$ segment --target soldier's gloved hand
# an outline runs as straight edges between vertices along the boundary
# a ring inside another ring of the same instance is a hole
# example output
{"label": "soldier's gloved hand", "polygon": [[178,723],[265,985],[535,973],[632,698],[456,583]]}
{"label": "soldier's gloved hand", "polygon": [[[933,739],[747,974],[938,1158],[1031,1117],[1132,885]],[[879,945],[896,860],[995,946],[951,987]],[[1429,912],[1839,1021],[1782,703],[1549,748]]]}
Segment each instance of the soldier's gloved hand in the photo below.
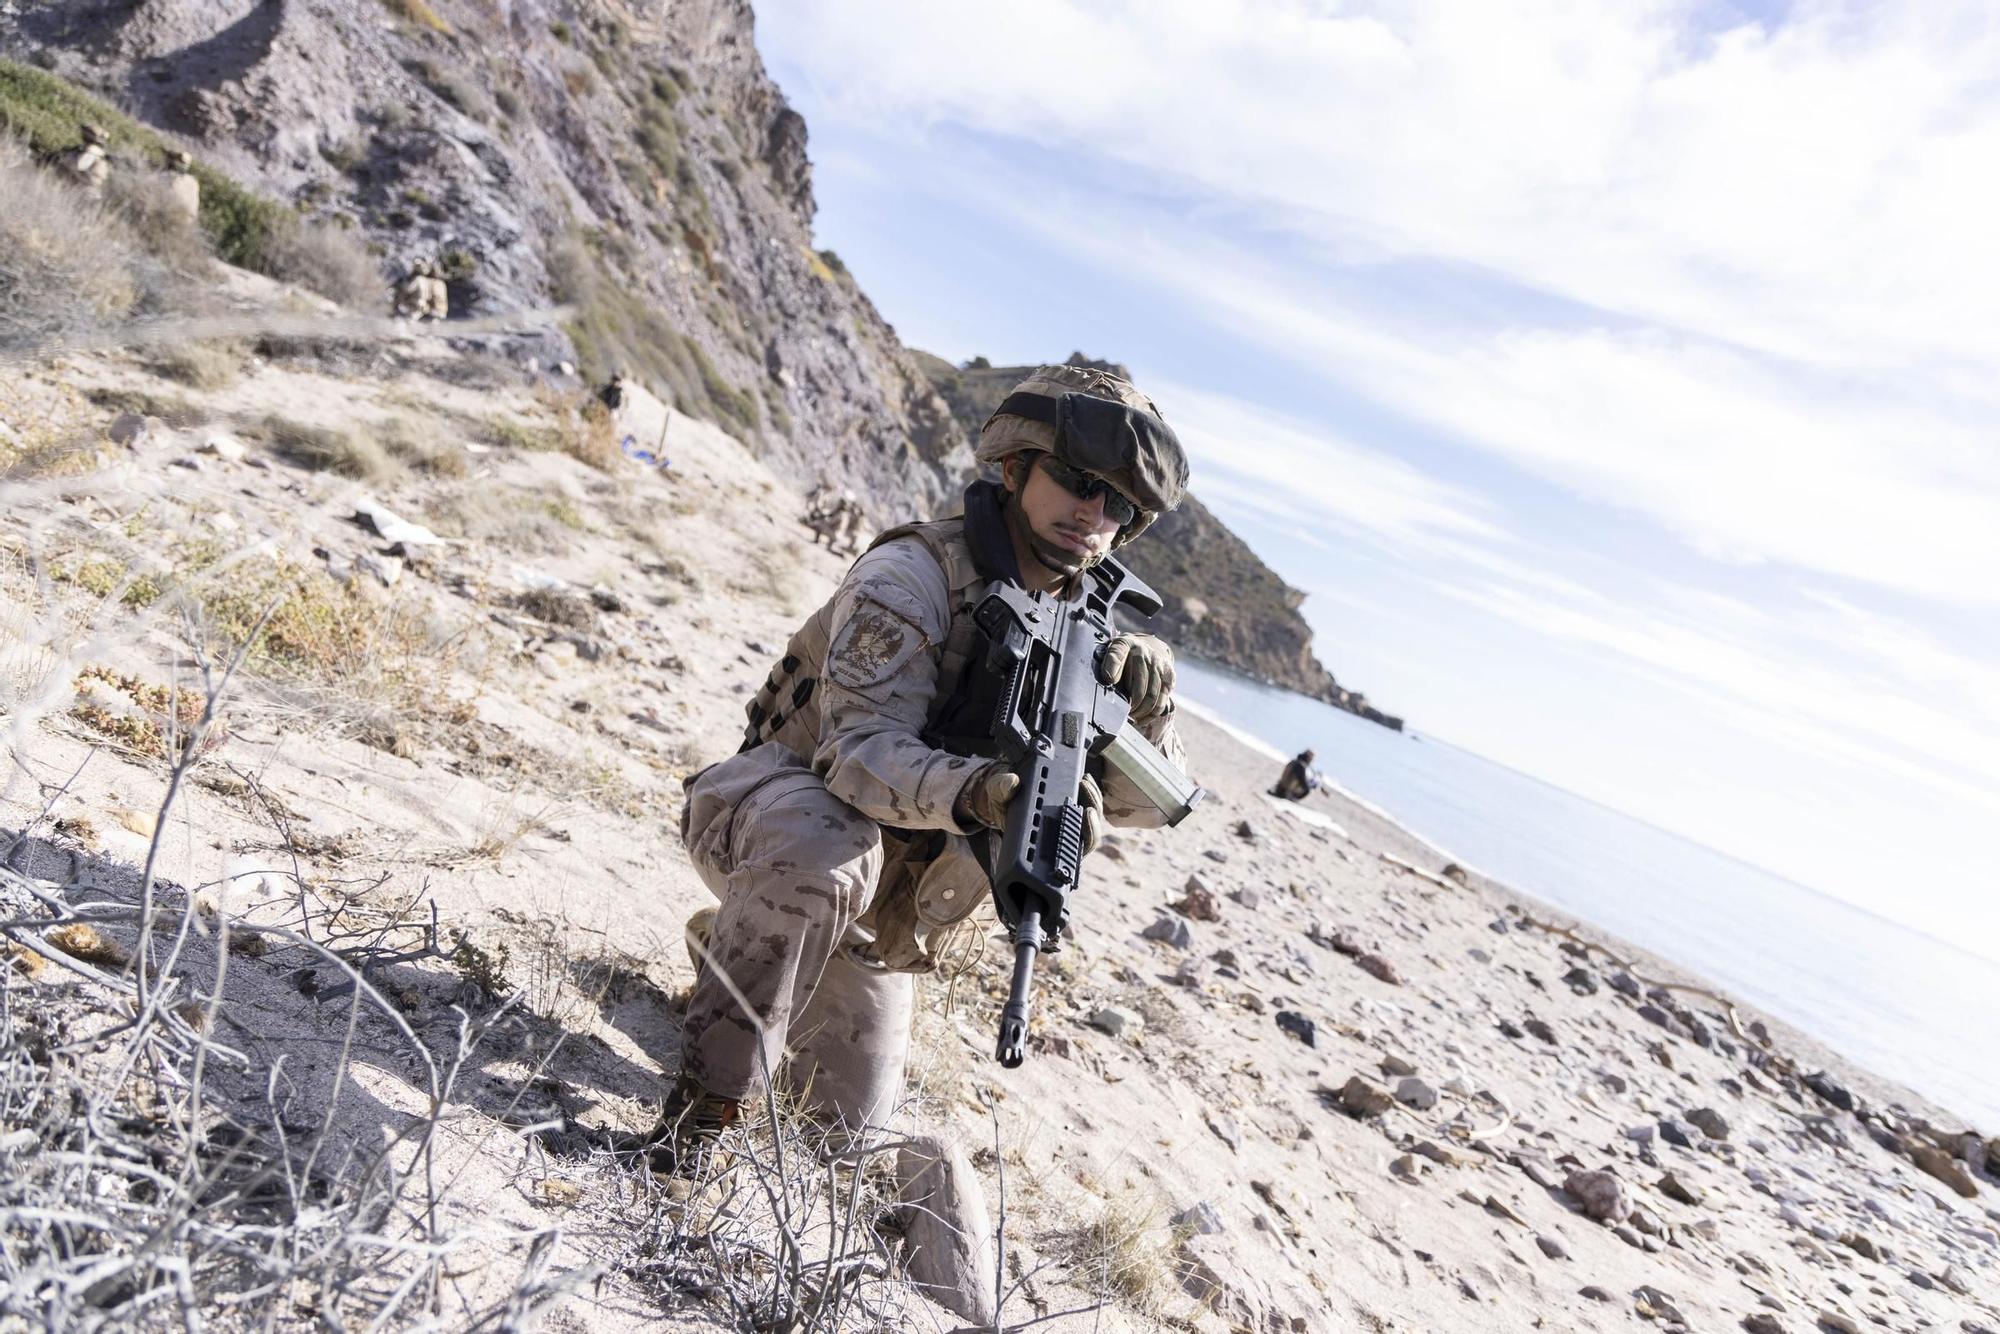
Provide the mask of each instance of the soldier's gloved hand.
{"label": "soldier's gloved hand", "polygon": [[1084,831],[1082,853],[1086,856],[1097,847],[1103,836],[1105,822],[1102,791],[1096,780],[1086,773],[1081,780],[1078,803],[1083,813]]}
{"label": "soldier's gloved hand", "polygon": [[1001,762],[995,761],[978,770],[967,780],[954,804],[954,813],[962,824],[971,822],[996,830],[1004,828],[1007,807],[1020,786],[1019,776]]}
{"label": "soldier's gloved hand", "polygon": [[1164,641],[1152,635],[1127,633],[1116,636],[1102,649],[1098,664],[1099,679],[1106,684],[1117,686],[1128,698],[1132,721],[1144,724],[1169,711],[1175,676],[1173,653]]}

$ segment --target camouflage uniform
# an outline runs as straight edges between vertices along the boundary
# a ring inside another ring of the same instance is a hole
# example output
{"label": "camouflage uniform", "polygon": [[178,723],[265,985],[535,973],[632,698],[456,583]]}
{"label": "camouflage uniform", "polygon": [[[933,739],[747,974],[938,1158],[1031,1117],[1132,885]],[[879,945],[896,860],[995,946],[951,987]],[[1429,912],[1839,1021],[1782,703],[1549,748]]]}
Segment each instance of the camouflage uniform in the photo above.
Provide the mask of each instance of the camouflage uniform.
{"label": "camouflage uniform", "polygon": [[[985,580],[974,565],[962,515],[889,530],[854,565],[833,597],[800,627],[749,709],[745,749],[690,779],[681,832],[698,872],[721,901],[711,933],[711,965],[701,970],[684,1025],[683,1070],[716,1096],[740,1099],[751,1091],[759,1070],[759,1029],[730,992],[732,982],[762,1021],[763,1060],[774,1072],[790,1050],[790,1079],[822,1118],[855,1129],[884,1123],[901,1093],[914,1000],[913,974],[933,969],[944,938],[989,900],[987,875],[966,838],[979,830],[954,818],[954,803],[984,762],[934,749],[919,736],[938,717],[978,642],[970,611]],[[1114,825],[1154,825],[1163,820],[1121,776],[1104,774],[1105,817]],[[1169,708],[1141,729],[1178,765],[1184,760]]]}
{"label": "camouflage uniform", "polygon": [[78,147],[65,153],[60,164],[76,178],[76,182],[91,196],[96,197],[103,195],[109,176],[110,166],[104,131],[93,125],[84,125],[81,129],[83,141]]}
{"label": "camouflage uniform", "polygon": [[1307,754],[1303,753],[1287,763],[1277,783],[1270,791],[1270,795],[1295,801],[1302,800],[1313,790],[1314,784]]}
{"label": "camouflage uniform", "polygon": [[168,185],[171,196],[190,219],[198,219],[200,208],[200,182],[191,170],[192,164],[190,155],[183,151],[176,151],[169,156],[169,176]]}
{"label": "camouflage uniform", "polygon": [[853,554],[861,549],[860,536],[866,524],[866,513],[856,498],[850,493],[843,496],[832,515],[832,534],[829,540],[829,550],[835,554]]}

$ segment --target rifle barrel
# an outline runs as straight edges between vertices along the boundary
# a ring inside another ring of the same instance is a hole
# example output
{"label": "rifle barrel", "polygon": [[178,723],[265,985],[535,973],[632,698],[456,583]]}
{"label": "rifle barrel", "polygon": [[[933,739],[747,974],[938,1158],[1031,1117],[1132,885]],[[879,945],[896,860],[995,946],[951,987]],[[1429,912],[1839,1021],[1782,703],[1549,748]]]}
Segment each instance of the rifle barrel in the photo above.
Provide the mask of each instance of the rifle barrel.
{"label": "rifle barrel", "polygon": [[1026,1033],[1029,1018],[1032,977],[1037,955],[1043,944],[1040,908],[1031,908],[1024,911],[1014,937],[1016,957],[1009,995],[1002,1014],[996,1057],[1004,1068],[1018,1068],[1024,1061]]}

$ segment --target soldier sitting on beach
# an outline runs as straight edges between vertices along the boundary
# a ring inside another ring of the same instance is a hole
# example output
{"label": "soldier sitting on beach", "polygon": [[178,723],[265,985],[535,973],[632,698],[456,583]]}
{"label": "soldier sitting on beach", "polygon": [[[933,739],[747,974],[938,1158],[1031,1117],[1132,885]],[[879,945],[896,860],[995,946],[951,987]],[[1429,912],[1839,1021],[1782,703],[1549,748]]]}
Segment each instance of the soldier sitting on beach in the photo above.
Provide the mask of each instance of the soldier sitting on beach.
{"label": "soldier sitting on beach", "polygon": [[1302,800],[1321,784],[1320,775],[1311,767],[1316,753],[1308,747],[1287,763],[1277,783],[1269,791],[1269,795],[1295,801]]}
{"label": "soldier sitting on beach", "polygon": [[[801,1091],[808,1110],[830,1126],[856,1133],[883,1126],[901,1098],[915,995],[914,974],[931,970],[990,894],[976,838],[1002,826],[1020,779],[1005,763],[939,749],[925,739],[961,698],[983,686],[986,656],[972,610],[988,582],[999,578],[1062,598],[1079,596],[1085,572],[1181,501],[1188,471],[1180,445],[1151,402],[1122,378],[1081,367],[1044,367],[1018,386],[984,426],[975,456],[1001,475],[968,487],[961,513],[887,530],[851,568],[832,598],[798,629],[751,704],[742,749],[690,778],[680,830],[698,872],[721,904],[689,922],[690,947],[701,961],[684,1022],[681,1071],[650,1140],[656,1166],[675,1167],[687,1147],[716,1137],[767,1072]],[[1173,720],[1173,653],[1153,635],[1121,633],[1099,651],[1097,674],[1129,697],[1132,723],[1178,766],[1184,762]],[[1086,853],[1105,823],[1146,826],[1164,819],[1130,782],[1096,761],[1084,788]]]}

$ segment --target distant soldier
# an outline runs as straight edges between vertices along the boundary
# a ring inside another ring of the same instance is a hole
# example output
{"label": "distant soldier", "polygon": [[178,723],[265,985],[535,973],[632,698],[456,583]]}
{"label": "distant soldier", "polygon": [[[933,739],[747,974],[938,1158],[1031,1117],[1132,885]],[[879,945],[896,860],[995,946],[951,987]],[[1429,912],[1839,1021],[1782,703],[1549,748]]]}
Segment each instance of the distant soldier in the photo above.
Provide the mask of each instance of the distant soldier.
{"label": "distant soldier", "polygon": [[198,218],[200,207],[200,182],[192,171],[192,159],[186,151],[176,150],[169,153],[167,161],[170,194],[189,219]]}
{"label": "distant soldier", "polygon": [[393,292],[392,313],[397,317],[422,318],[428,294],[428,289],[425,282],[426,260],[418,258],[410,263],[403,278],[396,283]]}
{"label": "distant soldier", "polygon": [[1321,784],[1321,776],[1311,767],[1316,754],[1312,749],[1305,749],[1287,763],[1277,783],[1268,793],[1273,796],[1294,801],[1302,800]]}
{"label": "distant soldier", "polygon": [[834,511],[834,532],[828,548],[835,554],[856,554],[861,550],[860,536],[866,525],[866,514],[852,489],[845,491]]}
{"label": "distant soldier", "polygon": [[80,128],[83,143],[60,157],[60,166],[72,174],[77,184],[94,198],[102,195],[110,173],[107,136],[102,128],[93,124],[83,124]]}
{"label": "distant soldier", "polygon": [[838,503],[838,494],[828,482],[821,480],[807,498],[806,510],[799,521],[815,531],[815,546],[820,537],[827,536],[830,530],[829,523]]}
{"label": "distant soldier", "polygon": [[605,407],[615,412],[624,406],[627,396],[627,371],[622,367],[617,369],[606,383],[599,391],[598,397]]}
{"label": "distant soldier", "polygon": [[426,261],[425,272],[423,277],[425,297],[424,303],[419,313],[419,318],[429,318],[442,321],[448,318],[449,304],[449,294],[447,284],[436,261]]}

